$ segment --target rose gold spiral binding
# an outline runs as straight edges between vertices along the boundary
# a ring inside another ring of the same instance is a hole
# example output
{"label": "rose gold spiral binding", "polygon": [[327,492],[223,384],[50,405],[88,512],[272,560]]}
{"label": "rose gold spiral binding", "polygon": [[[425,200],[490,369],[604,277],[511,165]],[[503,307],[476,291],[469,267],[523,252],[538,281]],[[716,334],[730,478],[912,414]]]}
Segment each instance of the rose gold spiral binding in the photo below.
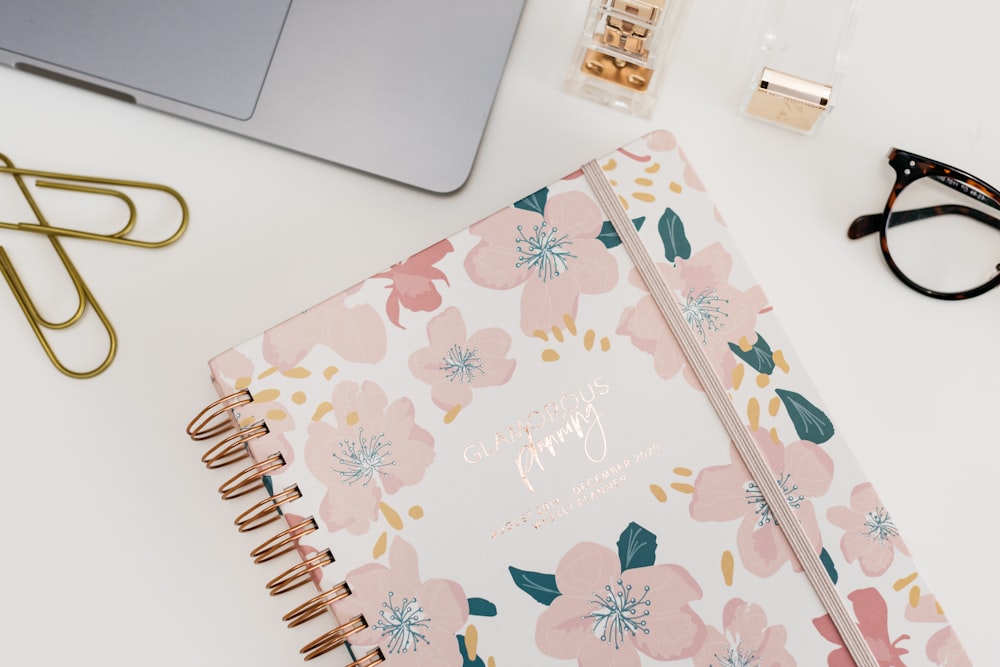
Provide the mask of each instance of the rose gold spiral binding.
{"label": "rose gold spiral binding", "polygon": [[371,667],[385,662],[385,658],[380,648],[376,648],[361,658],[345,666],[348,667]]}
{"label": "rose gold spiral binding", "polygon": [[[225,413],[240,406],[248,404],[254,399],[248,390],[243,389],[215,401],[204,408],[188,425],[186,430],[191,439],[197,441],[208,439],[232,429],[234,425],[232,421],[223,417]],[[215,423],[218,418],[223,418],[221,422]]]}
{"label": "rose gold spiral binding", "polygon": [[218,490],[224,500],[233,499],[263,487],[263,477],[285,465],[284,457],[280,452],[276,452],[267,458],[250,466],[234,476],[221,485]]}
{"label": "rose gold spiral binding", "polygon": [[300,649],[300,653],[304,654],[307,661],[326,653],[342,645],[354,634],[368,627],[368,623],[363,616],[359,615],[327,632]]}
{"label": "rose gold spiral binding", "polygon": [[304,519],[295,525],[270,538],[250,552],[250,556],[254,558],[254,563],[258,564],[266,562],[278,557],[296,548],[299,539],[318,530],[318,525],[312,516]]}
{"label": "rose gold spiral binding", "polygon": [[291,567],[267,583],[266,587],[272,595],[278,595],[287,592],[307,583],[311,580],[312,572],[335,561],[332,554],[329,549],[319,552]]}
{"label": "rose gold spiral binding", "polygon": [[301,498],[302,493],[296,484],[276,494],[268,496],[241,513],[234,522],[240,532],[247,532],[268,524],[281,517],[280,507],[284,504]]}
{"label": "rose gold spiral binding", "polygon": [[267,434],[270,432],[267,426],[261,421],[221,440],[203,454],[201,460],[210,469],[220,468],[250,456],[249,452],[246,446],[249,441]]}
{"label": "rose gold spiral binding", "polygon": [[[225,413],[254,401],[248,390],[241,390],[215,401],[200,412],[187,426],[187,433],[194,441],[204,440],[223,434],[237,426]],[[262,420],[224,438],[203,454],[202,461],[210,469],[222,467],[251,456],[246,443],[270,432]],[[271,523],[282,517],[281,506],[301,498],[302,494],[298,486],[293,485],[256,503],[239,515],[234,522],[241,532],[247,532]],[[284,466],[285,461],[281,451],[246,468],[222,484],[218,489],[223,499],[233,499],[264,487],[264,477]],[[269,561],[296,549],[300,539],[319,530],[318,523],[311,515],[266,540],[250,552],[255,564]],[[302,586],[315,578],[315,571],[335,561],[332,552],[327,548],[300,561],[266,584],[271,595],[278,595]],[[351,595],[352,591],[345,580],[295,608],[283,617],[290,627],[295,627],[324,614],[335,603]],[[343,645],[355,634],[369,626],[364,617],[359,615],[321,635],[300,650],[307,662]],[[376,648],[345,667],[373,667],[386,661],[382,649]]]}
{"label": "rose gold spiral binding", "polygon": [[346,581],[342,581],[330,589],[319,594],[294,609],[285,615],[282,620],[288,622],[288,627],[296,627],[328,611],[330,605],[350,595],[351,591]]}

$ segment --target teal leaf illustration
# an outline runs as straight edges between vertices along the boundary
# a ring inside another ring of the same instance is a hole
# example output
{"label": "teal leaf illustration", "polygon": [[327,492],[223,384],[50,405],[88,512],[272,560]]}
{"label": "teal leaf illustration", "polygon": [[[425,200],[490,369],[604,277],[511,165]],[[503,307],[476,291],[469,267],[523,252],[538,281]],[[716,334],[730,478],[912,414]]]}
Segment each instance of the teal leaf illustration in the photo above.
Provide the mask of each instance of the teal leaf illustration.
{"label": "teal leaf illustration", "polygon": [[469,610],[469,615],[476,616],[492,617],[497,615],[497,607],[491,602],[482,598],[468,598]]}
{"label": "teal leaf illustration", "polygon": [[[613,248],[621,244],[621,240],[610,221],[608,220],[603,222],[602,228],[597,238],[609,249]],[[640,230],[645,221],[645,216],[637,218],[633,218],[632,222],[637,231]]]}
{"label": "teal leaf illustration", "polygon": [[824,566],[832,582],[836,584],[838,581],[839,576],[836,569],[833,561],[827,550],[824,548],[820,554],[820,559]]}
{"label": "teal leaf illustration", "polygon": [[548,187],[541,189],[530,195],[514,203],[513,207],[537,213],[543,216],[548,194]]}
{"label": "teal leaf illustration", "polygon": [[617,543],[622,572],[630,569],[654,565],[655,560],[656,540],[655,535],[636,523],[632,521],[623,532]]}
{"label": "teal leaf illustration", "polygon": [[686,236],[683,223],[680,218],[671,208],[667,208],[659,220],[658,227],[659,234],[663,242],[665,258],[672,263],[678,258],[689,259],[691,255],[691,246]]}
{"label": "teal leaf illustration", "polygon": [[767,342],[757,333],[757,339],[749,351],[744,351],[737,345],[733,343],[729,343],[730,348],[734,354],[745,362],[759,373],[771,375],[775,367],[772,350]]}
{"label": "teal leaf illustration", "polygon": [[554,575],[525,571],[510,566],[509,570],[514,581],[517,586],[537,601],[545,605],[550,605],[555,598],[559,597],[561,593],[558,589]]}
{"label": "teal leaf illustration", "polygon": [[831,421],[825,413],[798,393],[780,389],[775,389],[776,393],[783,403],[793,423],[799,438],[818,444],[826,443],[834,434],[835,430]]}
{"label": "teal leaf illustration", "polygon": [[474,660],[469,658],[464,635],[458,634],[456,636],[458,641],[459,649],[463,660],[462,667],[486,667],[486,664],[478,654]]}

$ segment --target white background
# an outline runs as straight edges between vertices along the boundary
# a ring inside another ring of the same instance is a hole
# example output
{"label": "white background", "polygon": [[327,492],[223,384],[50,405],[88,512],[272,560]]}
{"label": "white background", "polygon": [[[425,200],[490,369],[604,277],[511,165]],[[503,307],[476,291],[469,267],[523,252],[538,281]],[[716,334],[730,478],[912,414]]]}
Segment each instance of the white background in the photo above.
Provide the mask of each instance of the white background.
{"label": "white background", "polygon": [[[67,239],[63,244],[118,331],[121,349],[109,371],[92,380],[63,378],[46,360],[12,296],[0,288],[0,390],[5,508],[0,513],[0,665],[209,666],[296,664],[295,651],[321,623],[300,633],[283,630],[279,618],[293,602],[268,597],[262,584],[274,572],[252,564],[246,553],[264,537],[238,534],[230,522],[247,503],[220,501],[214,488],[229,474],[205,470],[182,430],[192,415],[216,396],[208,381],[206,359],[654,128],[673,130],[716,201],[822,394],[823,403],[874,482],[976,664],[991,664],[1000,581],[996,576],[996,508],[999,291],[962,304],[933,301],[902,287],[882,264],[875,238],[849,242],[844,232],[855,215],[881,210],[893,178],[884,158],[891,145],[913,150],[1000,183],[996,29],[1000,6],[980,0],[883,0],[866,5],[837,107],[815,136],[806,137],[738,115],[756,22],[741,0],[696,0],[651,121],[644,121],[565,94],[559,89],[574,52],[587,6],[585,0],[529,0],[472,177],[464,189],[451,196],[431,195],[13,71],[0,71],[0,150],[21,167],[154,181],[178,188],[191,206],[191,228],[177,244],[156,252]],[[39,240],[2,229],[0,236],[44,313],[55,319],[76,306]],[[91,320],[60,346],[69,362],[99,356],[105,341]],[[18,216],[16,201],[0,200],[0,221]],[[926,664],[921,647],[912,646],[907,664]]]}

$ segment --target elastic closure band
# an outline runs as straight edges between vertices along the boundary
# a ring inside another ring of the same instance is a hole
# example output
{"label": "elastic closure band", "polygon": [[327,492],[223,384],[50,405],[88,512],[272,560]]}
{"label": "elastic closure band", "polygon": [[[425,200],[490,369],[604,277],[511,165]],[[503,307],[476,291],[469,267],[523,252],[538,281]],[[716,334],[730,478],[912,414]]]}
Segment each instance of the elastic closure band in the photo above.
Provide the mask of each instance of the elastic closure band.
{"label": "elastic closure band", "polygon": [[851,656],[859,667],[878,667],[878,663],[855,621],[828,575],[825,568],[793,510],[784,500],[784,494],[766,460],[726,392],[701,344],[685,320],[676,298],[662,278],[597,161],[584,164],[582,170],[601,207],[609,218],[622,243],[672,332],[743,461],[762,494],[818,597],[831,618]]}

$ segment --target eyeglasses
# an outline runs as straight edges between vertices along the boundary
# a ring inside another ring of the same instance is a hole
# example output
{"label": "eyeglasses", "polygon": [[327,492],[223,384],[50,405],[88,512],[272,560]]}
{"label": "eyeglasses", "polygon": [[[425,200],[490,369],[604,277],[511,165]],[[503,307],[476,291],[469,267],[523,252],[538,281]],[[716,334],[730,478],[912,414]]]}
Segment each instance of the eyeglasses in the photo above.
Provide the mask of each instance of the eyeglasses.
{"label": "eyeglasses", "polygon": [[889,268],[907,286],[927,296],[948,300],[966,299],[985,293],[1000,284],[1000,191],[974,176],[946,164],[895,148],[889,152],[888,161],[897,176],[882,213],[863,216],[854,220],[848,230],[849,238],[856,239],[878,232],[882,254]]}

